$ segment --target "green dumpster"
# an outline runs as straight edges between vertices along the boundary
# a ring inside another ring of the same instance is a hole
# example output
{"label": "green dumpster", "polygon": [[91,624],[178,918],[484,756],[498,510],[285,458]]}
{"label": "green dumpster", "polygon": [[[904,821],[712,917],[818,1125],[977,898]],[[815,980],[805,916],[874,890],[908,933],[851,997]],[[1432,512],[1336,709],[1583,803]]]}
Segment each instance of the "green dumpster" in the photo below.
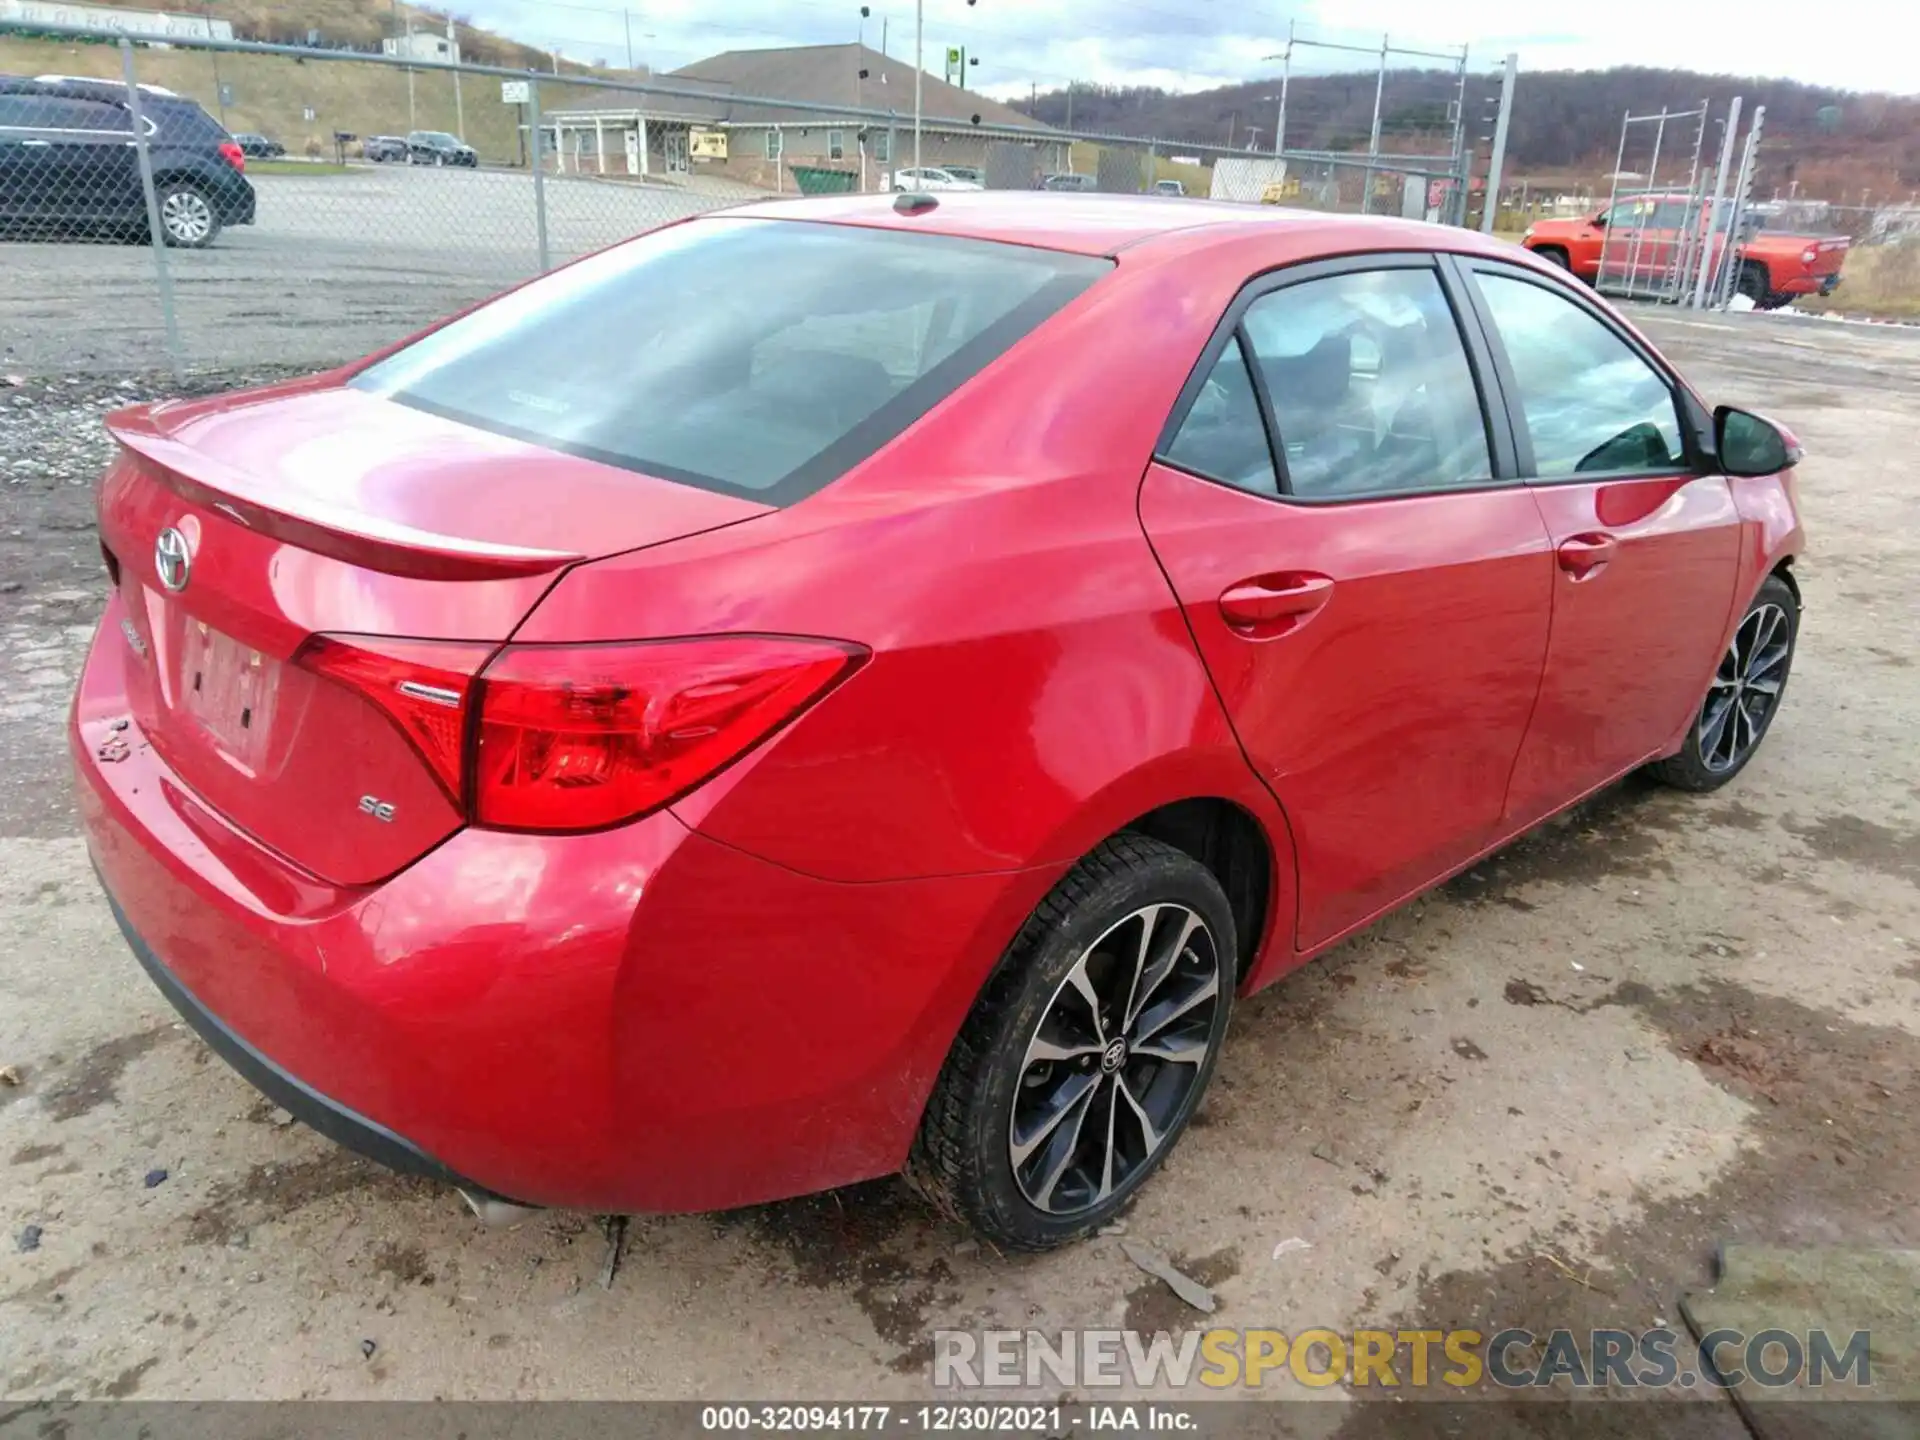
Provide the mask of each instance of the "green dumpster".
{"label": "green dumpster", "polygon": [[792,171],[801,194],[809,196],[852,193],[856,188],[857,176],[853,171],[831,168],[794,165]]}

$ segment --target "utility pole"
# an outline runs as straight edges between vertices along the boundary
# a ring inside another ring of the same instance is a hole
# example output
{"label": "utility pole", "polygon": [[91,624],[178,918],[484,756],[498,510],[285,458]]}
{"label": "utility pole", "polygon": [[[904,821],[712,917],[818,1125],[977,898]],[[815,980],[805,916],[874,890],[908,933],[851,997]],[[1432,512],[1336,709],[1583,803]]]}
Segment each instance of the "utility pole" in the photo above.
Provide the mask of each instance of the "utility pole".
{"label": "utility pole", "polygon": [[1361,213],[1371,214],[1376,167],[1380,144],[1385,75],[1389,61],[1390,35],[1383,34],[1370,134],[1368,158],[1365,174]]}
{"label": "utility pole", "polygon": [[1504,64],[1500,99],[1491,151],[1486,194],[1483,201],[1480,230],[1486,234],[1494,233],[1498,215],[1498,198],[1509,128],[1518,63],[1518,53],[1509,53]]}
{"label": "utility pole", "polygon": [[[456,105],[456,130],[460,139],[464,142],[464,112],[460,72],[456,69],[453,73],[454,96]],[[447,38],[449,43],[450,57],[456,64],[461,60],[455,23],[450,13],[447,20]]]}
{"label": "utility pole", "polygon": [[625,31],[627,66],[629,73],[634,71],[634,57],[632,41],[631,20],[631,11],[623,7],[622,11]]}
{"label": "utility pole", "polygon": [[1067,85],[1066,115],[1065,128],[1070,133],[1073,129],[1073,105],[1075,89],[1075,82],[1069,78]]}
{"label": "utility pole", "polygon": [[[225,90],[220,77],[217,50],[209,50],[217,102],[222,128],[227,129]],[[203,4],[203,10],[208,28],[208,40],[214,39],[210,0]]]}
{"label": "utility pole", "polygon": [[922,167],[924,41],[924,0],[916,0],[916,28],[914,106],[914,164],[916,171]]}
{"label": "utility pole", "polygon": [[1287,105],[1292,53],[1294,46],[1294,22],[1290,19],[1287,46],[1282,53],[1283,69],[1274,139],[1274,154],[1279,157],[1284,147]]}
{"label": "utility pole", "polygon": [[[406,70],[408,81],[409,131],[418,130],[415,93],[415,80],[413,67],[409,63]],[[405,16],[405,37],[406,55],[409,62],[413,57],[413,48],[411,43],[413,34],[413,14],[410,9]]]}

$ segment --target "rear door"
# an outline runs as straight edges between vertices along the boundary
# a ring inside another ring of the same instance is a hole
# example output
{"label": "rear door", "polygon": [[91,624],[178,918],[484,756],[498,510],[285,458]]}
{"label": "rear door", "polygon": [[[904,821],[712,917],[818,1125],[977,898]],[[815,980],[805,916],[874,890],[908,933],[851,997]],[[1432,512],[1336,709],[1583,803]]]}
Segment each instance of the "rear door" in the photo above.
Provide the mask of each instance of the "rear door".
{"label": "rear door", "polygon": [[1176,410],[1140,494],[1141,518],[1250,761],[1286,809],[1299,859],[1299,945],[1323,943],[1467,860],[1491,840],[1537,687],[1547,641],[1552,566],[1539,511],[1525,487],[1513,482],[1505,420],[1487,415],[1476,379],[1488,361],[1457,320],[1451,281],[1429,255],[1368,257],[1297,267],[1257,282],[1234,305]]}
{"label": "rear door", "polygon": [[1555,547],[1552,636],[1538,705],[1514,774],[1508,820],[1526,825],[1654,756],[1675,738],[1706,695],[1731,613],[1738,561],[1739,519],[1726,479],[1705,469],[1681,387],[1658,359],[1585,295],[1549,276],[1487,260],[1465,265],[1510,405],[1517,455]]}

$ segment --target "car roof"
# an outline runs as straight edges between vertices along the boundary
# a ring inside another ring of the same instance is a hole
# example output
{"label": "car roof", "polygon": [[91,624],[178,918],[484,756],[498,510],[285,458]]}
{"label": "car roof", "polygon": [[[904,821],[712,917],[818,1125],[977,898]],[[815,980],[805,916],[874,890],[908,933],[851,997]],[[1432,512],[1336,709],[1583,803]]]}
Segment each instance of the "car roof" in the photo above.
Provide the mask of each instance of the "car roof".
{"label": "car roof", "polygon": [[896,208],[898,197],[849,195],[761,203],[727,210],[725,216],[804,220],[1000,241],[1102,257],[1166,237],[1179,236],[1187,246],[1239,237],[1265,228],[1280,229],[1333,253],[1342,248],[1473,251],[1506,254],[1516,248],[1469,231],[1412,220],[1297,210],[1281,207],[1191,198],[991,190],[924,196],[910,212]]}

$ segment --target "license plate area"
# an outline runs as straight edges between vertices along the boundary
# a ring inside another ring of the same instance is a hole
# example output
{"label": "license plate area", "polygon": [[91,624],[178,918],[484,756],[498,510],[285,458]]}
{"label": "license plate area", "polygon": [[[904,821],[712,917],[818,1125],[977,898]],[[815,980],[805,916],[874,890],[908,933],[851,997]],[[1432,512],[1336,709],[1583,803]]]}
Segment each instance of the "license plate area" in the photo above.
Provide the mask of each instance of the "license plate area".
{"label": "license plate area", "polygon": [[186,616],[182,629],[177,689],[178,707],[228,759],[257,772],[268,750],[280,688],[280,662],[198,620]]}

